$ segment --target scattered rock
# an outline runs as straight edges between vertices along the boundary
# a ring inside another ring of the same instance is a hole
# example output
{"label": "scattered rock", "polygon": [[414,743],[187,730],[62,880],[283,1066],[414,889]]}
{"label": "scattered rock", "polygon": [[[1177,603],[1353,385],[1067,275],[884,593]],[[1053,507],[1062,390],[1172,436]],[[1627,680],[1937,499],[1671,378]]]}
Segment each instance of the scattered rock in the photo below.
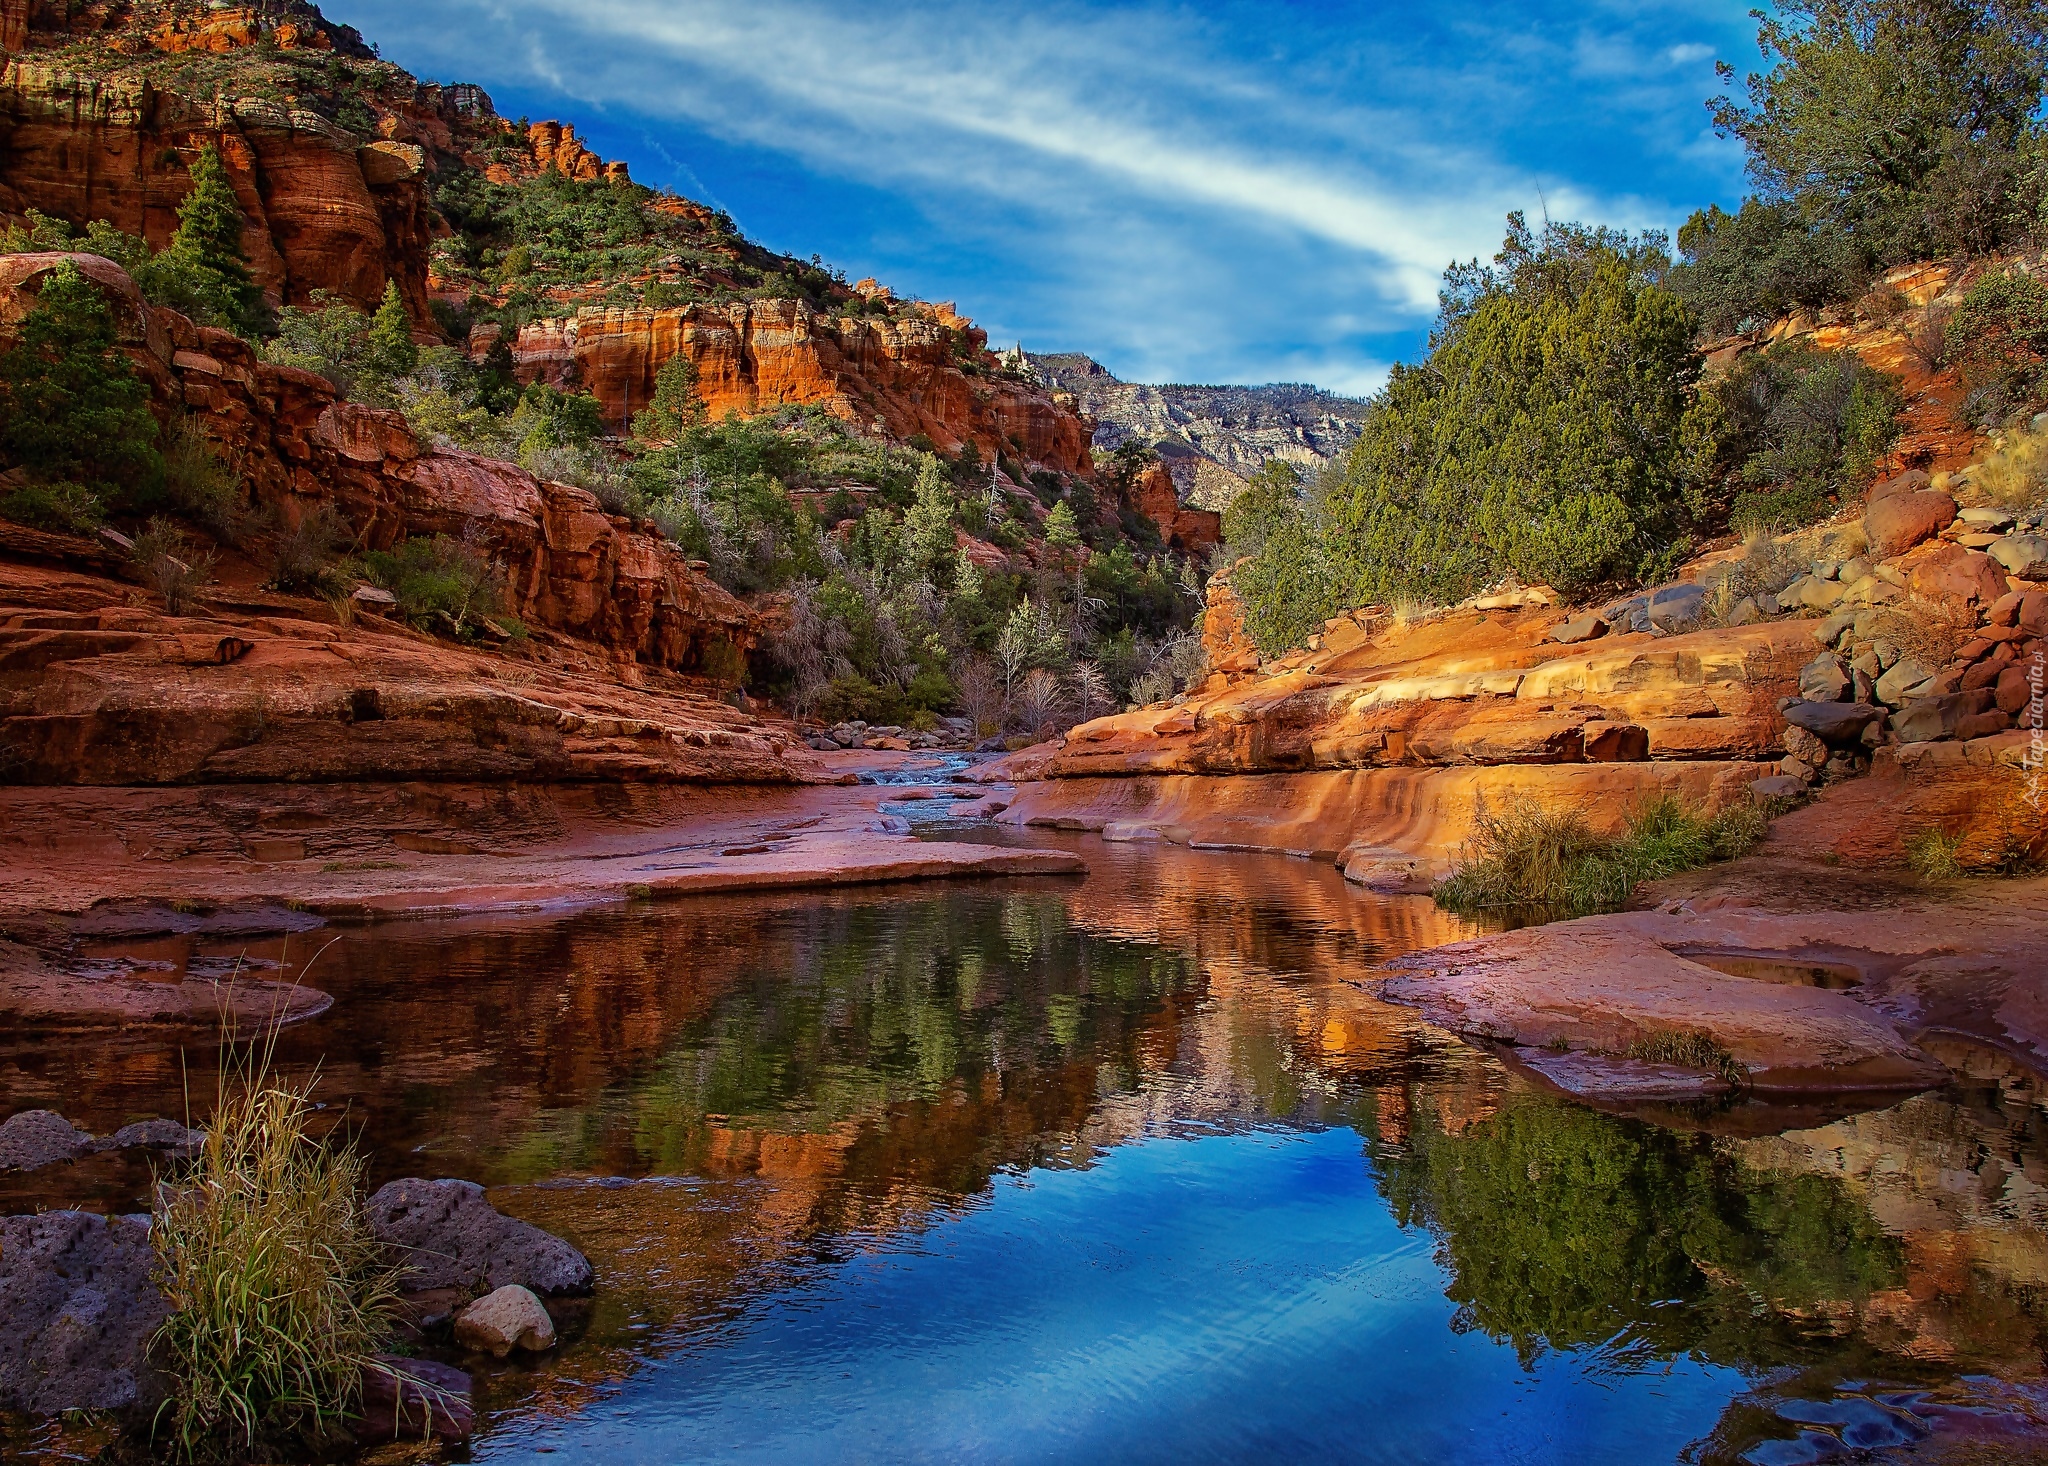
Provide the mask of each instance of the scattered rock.
{"label": "scattered rock", "polygon": [[1946,493],[1924,489],[1877,497],[1875,490],[1862,522],[1874,556],[1885,559],[1898,555],[1940,532],[1956,515],[1955,501]]}
{"label": "scattered rock", "polygon": [[1911,703],[1893,719],[1892,730],[1899,742],[1908,744],[1933,741],[1956,736],[1964,720],[1989,709],[1995,697],[1989,688],[1937,697],[1922,698]]}
{"label": "scattered rock", "polygon": [[2012,511],[1989,506],[1977,506],[1959,510],[1957,516],[1958,521],[1977,529],[1996,530],[2011,525],[2015,518]]}
{"label": "scattered rock", "polygon": [[2048,536],[2036,534],[2008,535],[1989,547],[1989,556],[2012,575],[2031,580],[2048,579]]}
{"label": "scattered rock", "polygon": [[1646,614],[1650,627],[1667,632],[1690,630],[1699,621],[1708,593],[1704,586],[1687,581],[1657,589],[1650,595]]}
{"label": "scattered rock", "polygon": [[1924,696],[1936,673],[1913,657],[1901,656],[1876,680],[1875,689],[1879,701],[1891,707],[1899,707],[1917,698]]}
{"label": "scattered rock", "polygon": [[119,1149],[142,1148],[163,1150],[180,1154],[189,1154],[197,1150],[204,1140],[204,1133],[167,1119],[155,1119],[129,1124],[116,1131],[113,1135],[98,1143],[99,1149]]}
{"label": "scattered rock", "polygon": [[463,1180],[406,1178],[385,1184],[366,1203],[366,1213],[375,1236],[398,1249],[407,1266],[407,1288],[459,1287],[472,1292],[516,1283],[544,1296],[589,1294],[595,1280],[588,1260],[567,1242],[523,1221],[503,1215],[487,1202],[482,1187]]}
{"label": "scattered rock", "polygon": [[1785,751],[1790,758],[1808,766],[1817,767],[1824,763],[1828,755],[1827,745],[1815,734],[1800,726],[1788,723],[1782,739]]}
{"label": "scattered rock", "polygon": [[1881,713],[1877,707],[1861,703],[1832,702],[1824,703],[1794,700],[1782,711],[1787,722],[1812,734],[1826,744],[1837,745],[1854,741]]}
{"label": "scattered rock", "polygon": [[1806,794],[1807,782],[1805,778],[1780,773],[1755,780],[1749,786],[1752,793],[1760,798],[1795,798]]}
{"label": "scattered rock", "polygon": [[1852,610],[1836,612],[1822,620],[1816,627],[1813,634],[1816,641],[1829,648],[1837,646],[1843,635],[1854,626],[1858,613]]}
{"label": "scattered rock", "polygon": [[526,1288],[513,1283],[499,1288],[463,1309],[455,1319],[454,1333],[457,1344],[474,1352],[485,1352],[502,1359],[515,1349],[538,1353],[554,1347],[556,1336],[552,1320],[538,1297]]}
{"label": "scattered rock", "polygon": [[93,1137],[53,1111],[38,1109],[19,1112],[0,1125],[0,1170],[31,1170],[82,1156],[94,1148]]}
{"label": "scattered rock", "polygon": [[48,1416],[70,1410],[126,1411],[150,1406],[162,1395],[162,1381],[146,1358],[147,1343],[166,1315],[166,1303],[150,1276],[156,1264],[146,1217],[104,1217],[77,1210],[0,1218],[0,1357],[0,1409]]}
{"label": "scattered rock", "polygon": [[1550,631],[1550,640],[1562,644],[1571,645],[1599,638],[1607,633],[1610,625],[1596,612],[1588,612],[1561,623]]}
{"label": "scattered rock", "polygon": [[428,1360],[378,1355],[376,1365],[362,1372],[361,1416],[352,1429],[358,1443],[365,1446],[400,1440],[436,1440],[452,1443],[467,1439],[475,1427],[471,1376],[456,1368]]}
{"label": "scattered rock", "polygon": [[1850,676],[1837,658],[1831,655],[1821,655],[1801,669],[1799,680],[1800,696],[1809,702],[1832,703],[1846,700],[1850,687]]}

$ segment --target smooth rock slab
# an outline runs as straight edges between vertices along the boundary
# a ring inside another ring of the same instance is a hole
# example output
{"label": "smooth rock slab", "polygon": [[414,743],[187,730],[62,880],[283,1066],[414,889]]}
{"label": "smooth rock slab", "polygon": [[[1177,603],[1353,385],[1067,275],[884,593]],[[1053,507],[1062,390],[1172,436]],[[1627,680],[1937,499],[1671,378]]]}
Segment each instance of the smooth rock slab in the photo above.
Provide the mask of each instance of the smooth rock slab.
{"label": "smooth rock slab", "polygon": [[148,1341],[166,1316],[166,1302],[150,1276],[156,1262],[145,1217],[104,1217],[79,1211],[57,1211],[0,1218],[0,1387],[0,1410],[46,1415],[81,1409],[124,1411],[152,1406],[163,1394],[162,1381],[145,1358]]}
{"label": "smooth rock slab", "polygon": [[1920,1089],[1943,1081],[1946,1071],[1868,1007],[1839,991],[1731,976],[1677,954],[1638,930],[1598,917],[1532,928],[1409,954],[1390,962],[1382,996],[1418,1007],[1428,1020],[1446,1029],[1523,1046],[1623,1057],[1638,1044],[1703,1032],[1748,1071],[1748,1083],[1759,1092],[1825,1092]]}
{"label": "smooth rock slab", "polygon": [[527,1288],[515,1284],[501,1287],[466,1307],[455,1319],[454,1338],[461,1347],[502,1359],[515,1349],[539,1353],[553,1347],[557,1339],[553,1322],[539,1298]]}
{"label": "smooth rock slab", "polygon": [[486,1201],[482,1186],[461,1180],[408,1178],[387,1183],[366,1202],[366,1214],[375,1236],[398,1250],[407,1270],[405,1285],[410,1291],[452,1287],[472,1293],[517,1284],[543,1296],[583,1295],[591,1291],[595,1278],[588,1260],[569,1243],[523,1221],[503,1215]]}

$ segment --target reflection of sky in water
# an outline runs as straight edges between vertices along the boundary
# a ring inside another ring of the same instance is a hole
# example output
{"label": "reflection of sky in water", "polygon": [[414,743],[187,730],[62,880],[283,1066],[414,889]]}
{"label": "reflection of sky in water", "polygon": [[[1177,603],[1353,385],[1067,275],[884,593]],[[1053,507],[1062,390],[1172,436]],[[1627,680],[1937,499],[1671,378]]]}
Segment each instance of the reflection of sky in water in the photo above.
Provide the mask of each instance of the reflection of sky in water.
{"label": "reflection of sky in water", "polygon": [[[1423,898],[1373,899],[1324,863],[1178,851],[1031,832],[1030,841],[1086,849],[1087,877],[699,898],[592,910],[398,922],[276,941],[184,938],[126,952],[176,966],[264,958],[336,994],[334,1008],[280,1038],[286,1072],[309,1073],[371,1152],[374,1175],[462,1175],[491,1184],[495,1203],[584,1246],[600,1272],[598,1297],[565,1313],[564,1345],[538,1366],[480,1363],[487,1458],[521,1458],[551,1445],[582,1459],[1077,1460],[1670,1461],[1690,1442],[1712,1466],[1795,1430],[1757,1392],[1827,1394],[1848,1379],[1928,1383],[1979,1370],[2014,1378],[2037,1371],[2048,1317],[2048,1180],[2040,1114],[1984,1085],[1851,1116],[1693,1116],[1668,1129],[1542,1098],[1492,1060],[1371,996],[1370,973],[1390,955],[1467,933]],[[0,1037],[0,1106],[59,1106],[99,1133],[206,1096],[213,1053],[140,1030],[86,1045]],[[107,1154],[64,1173],[0,1177],[4,1210],[80,1204],[132,1211],[149,1185],[146,1165]]]}
{"label": "reflection of sky in water", "polygon": [[618,1392],[571,1421],[527,1421],[484,1442],[480,1460],[527,1459],[538,1448],[611,1461],[1256,1461],[1665,1462],[1709,1430],[1741,1379],[1735,1371],[1681,1360],[1628,1369],[1600,1349],[1542,1356],[1525,1372],[1512,1349],[1475,1331],[1456,1333],[1428,1232],[1395,1224],[1353,1130],[1273,1131],[1129,1144],[1103,1155],[1092,1168],[1000,1177],[988,1203],[932,1229],[895,1239],[759,1301],[714,1347],[685,1349],[638,1372]]}

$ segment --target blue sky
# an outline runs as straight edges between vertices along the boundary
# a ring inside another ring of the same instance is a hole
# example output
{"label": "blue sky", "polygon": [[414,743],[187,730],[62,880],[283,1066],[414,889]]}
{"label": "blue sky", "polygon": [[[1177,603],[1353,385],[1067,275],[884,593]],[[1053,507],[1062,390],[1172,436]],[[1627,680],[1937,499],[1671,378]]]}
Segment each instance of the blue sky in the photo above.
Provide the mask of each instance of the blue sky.
{"label": "blue sky", "polygon": [[930,300],[953,300],[1000,344],[1088,352],[1131,381],[1308,382],[1361,393],[1422,348],[1444,264],[1497,249],[1506,211],[1673,230],[1692,208],[1741,196],[1741,153],[1707,126],[1717,55],[1747,70],[1756,55],[1746,4],[1683,0],[1531,0],[1432,5],[1385,0],[1182,4],[931,0],[328,0],[324,7],[422,78],[484,84],[503,115],[572,120],[596,152],[628,161],[635,178],[725,207],[755,239]]}

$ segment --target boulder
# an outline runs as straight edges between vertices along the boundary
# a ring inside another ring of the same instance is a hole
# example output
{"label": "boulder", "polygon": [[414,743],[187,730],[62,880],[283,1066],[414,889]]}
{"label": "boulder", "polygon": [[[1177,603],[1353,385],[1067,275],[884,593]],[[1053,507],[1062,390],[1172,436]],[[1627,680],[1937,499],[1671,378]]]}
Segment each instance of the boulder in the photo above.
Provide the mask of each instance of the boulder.
{"label": "boulder", "polygon": [[0,1338],[0,1409],[45,1416],[73,1410],[127,1411],[148,1409],[163,1395],[162,1380],[147,1360],[147,1343],[166,1315],[166,1302],[150,1276],[156,1264],[146,1217],[105,1217],[77,1210],[0,1218]]}
{"label": "boulder", "polygon": [[1939,533],[1956,515],[1955,501],[1946,493],[1924,489],[1873,498],[1866,509],[1863,524],[1873,555],[1880,559],[1896,556]]}
{"label": "boulder", "polygon": [[1806,780],[1796,776],[1781,774],[1768,776],[1752,781],[1749,787],[1753,795],[1759,798],[1796,798],[1804,796],[1807,790]]}
{"label": "boulder", "polygon": [[1726,616],[1724,624],[1731,627],[1740,627],[1754,624],[1766,618],[1755,597],[1744,597],[1736,603]]}
{"label": "boulder", "polygon": [[1550,640],[1559,644],[1572,645],[1599,638],[1609,630],[1608,622],[1597,612],[1587,612],[1561,623],[1552,629],[1548,636]]}
{"label": "boulder", "polygon": [[588,1260],[569,1243],[523,1221],[503,1215],[487,1202],[482,1186],[463,1180],[408,1178],[387,1183],[366,1202],[366,1214],[375,1236],[397,1250],[407,1269],[404,1285],[411,1290],[452,1287],[474,1292],[518,1284],[544,1296],[589,1294],[595,1278]]}
{"label": "boulder", "polygon": [[462,1310],[456,1317],[454,1328],[455,1341],[465,1349],[504,1358],[515,1349],[539,1353],[555,1346],[556,1336],[553,1322],[539,1298],[526,1287],[513,1284],[500,1287]]}
{"label": "boulder", "polygon": [[1823,619],[1815,628],[1813,633],[1815,640],[1824,646],[1832,648],[1839,644],[1844,633],[1853,627],[1859,613],[1851,610],[1836,612]]}
{"label": "boulder", "polygon": [[1911,593],[1925,599],[1962,601],[1990,605],[2006,592],[2006,578],[1991,556],[1957,545],[1943,545],[1914,566],[1910,581]]}
{"label": "boulder", "polygon": [[0,1170],[31,1170],[82,1156],[94,1148],[93,1137],[53,1111],[37,1109],[19,1112],[0,1125]]}
{"label": "boulder", "polygon": [[[1803,727],[1789,723],[1781,739],[1788,758],[1815,769],[1824,764],[1828,756],[1828,746],[1817,736]],[[1789,773],[1793,770],[1780,770]]]}
{"label": "boulder", "polygon": [[1989,506],[1977,506],[1958,510],[1957,520],[1975,529],[1992,530],[2002,529],[2014,523],[2015,516],[2012,511]]}
{"label": "boulder", "polygon": [[1825,654],[1816,658],[1802,669],[1799,676],[1800,697],[1810,702],[1827,703],[1845,701],[1850,689],[1850,676],[1837,657]]}
{"label": "boulder", "polygon": [[2001,710],[2017,717],[2027,708],[2034,695],[2028,668],[2023,664],[2014,663],[2003,669],[1995,685],[1995,704]]}
{"label": "boulder", "polygon": [[471,1377],[462,1370],[428,1360],[395,1356],[377,1356],[374,1364],[362,1371],[361,1415],[352,1428],[358,1445],[368,1446],[401,1440],[459,1442],[469,1438],[475,1424]]}
{"label": "boulder", "polygon": [[1659,588],[1650,594],[1646,610],[1649,627],[1669,633],[1693,629],[1700,619],[1708,594],[1704,586],[1687,582],[1683,582]]}
{"label": "boulder", "polygon": [[1433,872],[1427,860],[1384,847],[1354,844],[1341,853],[1338,861],[1345,880],[1377,895],[1426,894],[1434,888]]}
{"label": "boulder", "polygon": [[1899,707],[1923,695],[1937,674],[1913,657],[1901,656],[1875,681],[1875,691],[1880,702],[1892,707]]}
{"label": "boulder", "polygon": [[1867,726],[1880,715],[1880,709],[1869,704],[1836,702],[1824,703],[1794,700],[1782,712],[1789,725],[1805,730],[1830,746],[1854,742]]}
{"label": "boulder", "polygon": [[1892,731],[1901,744],[1929,742],[1955,737],[1963,720],[1988,709],[1994,700],[1990,689],[1917,699],[1907,705],[1893,720]]}
{"label": "boulder", "polygon": [[1989,556],[2012,575],[2029,580],[2048,579],[2048,536],[2037,534],[2015,534],[2002,538],[1989,548]]}

